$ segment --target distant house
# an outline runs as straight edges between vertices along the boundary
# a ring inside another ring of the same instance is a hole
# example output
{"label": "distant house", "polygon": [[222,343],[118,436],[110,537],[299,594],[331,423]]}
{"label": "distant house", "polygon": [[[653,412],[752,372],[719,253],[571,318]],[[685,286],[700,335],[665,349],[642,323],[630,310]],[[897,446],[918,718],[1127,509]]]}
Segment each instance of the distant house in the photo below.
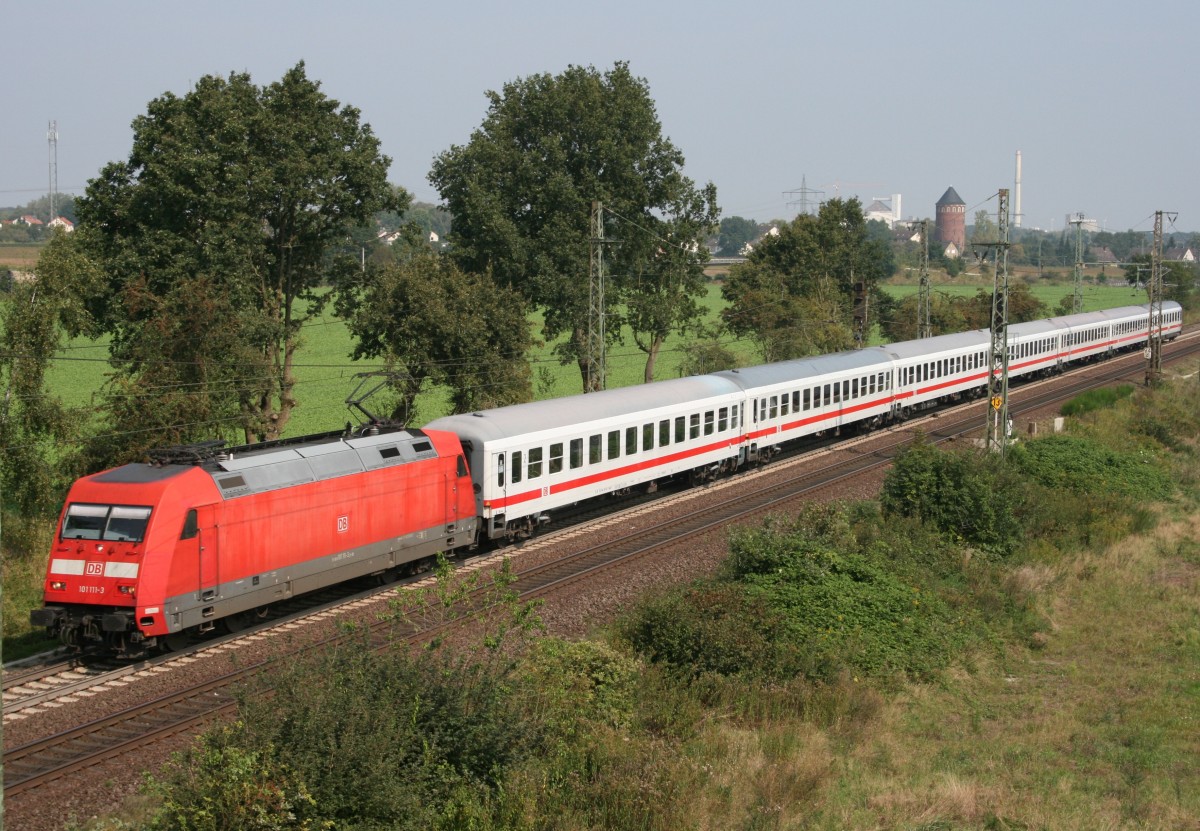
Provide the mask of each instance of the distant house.
{"label": "distant house", "polygon": [[777,226],[773,226],[752,242],[746,243],[739,251],[740,256],[747,256],[753,251],[755,246],[761,243],[766,237],[778,237],[780,233]]}
{"label": "distant house", "polygon": [[1089,249],[1089,256],[1092,262],[1103,265],[1114,264],[1118,263],[1119,259],[1109,247],[1104,246],[1094,247]]}
{"label": "distant house", "polygon": [[35,216],[31,215],[25,215],[17,218],[16,222],[32,227],[35,226],[41,226],[45,224]]}
{"label": "distant house", "polygon": [[1165,260],[1191,263],[1196,261],[1195,253],[1191,247],[1175,247],[1164,252],[1163,256]]}
{"label": "distant house", "polygon": [[64,217],[63,216],[56,217],[48,223],[48,227],[55,228],[62,228],[65,232],[69,233],[74,231],[75,227],[74,223]]}
{"label": "distant house", "polygon": [[946,259],[959,259],[962,255],[961,251],[954,241],[951,241],[946,244],[943,254]]}

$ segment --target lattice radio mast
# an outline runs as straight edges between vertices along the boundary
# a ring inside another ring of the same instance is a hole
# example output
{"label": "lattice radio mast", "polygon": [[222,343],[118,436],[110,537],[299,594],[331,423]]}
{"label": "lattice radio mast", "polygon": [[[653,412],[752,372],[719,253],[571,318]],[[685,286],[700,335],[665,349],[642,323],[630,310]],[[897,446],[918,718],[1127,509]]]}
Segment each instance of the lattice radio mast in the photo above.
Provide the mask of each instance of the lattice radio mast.
{"label": "lattice radio mast", "polygon": [[58,217],[57,171],[57,142],[58,136],[56,120],[50,120],[47,136],[49,147],[49,215],[47,224],[51,223]]}
{"label": "lattice radio mast", "polygon": [[1083,253],[1082,232],[1083,224],[1088,221],[1083,213],[1078,213],[1075,219],[1069,220],[1069,224],[1076,226],[1076,238],[1072,309],[1073,314],[1080,314],[1083,310],[1082,284],[1083,262]]}

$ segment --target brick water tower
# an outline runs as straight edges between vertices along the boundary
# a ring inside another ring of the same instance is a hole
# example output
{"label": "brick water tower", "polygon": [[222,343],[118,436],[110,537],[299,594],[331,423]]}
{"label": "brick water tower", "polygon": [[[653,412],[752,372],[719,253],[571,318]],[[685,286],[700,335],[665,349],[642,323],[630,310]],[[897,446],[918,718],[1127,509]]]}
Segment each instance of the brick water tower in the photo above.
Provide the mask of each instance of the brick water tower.
{"label": "brick water tower", "polygon": [[965,218],[966,204],[958,195],[953,187],[949,187],[945,193],[936,204],[936,240],[945,244],[954,243],[960,255],[965,249]]}

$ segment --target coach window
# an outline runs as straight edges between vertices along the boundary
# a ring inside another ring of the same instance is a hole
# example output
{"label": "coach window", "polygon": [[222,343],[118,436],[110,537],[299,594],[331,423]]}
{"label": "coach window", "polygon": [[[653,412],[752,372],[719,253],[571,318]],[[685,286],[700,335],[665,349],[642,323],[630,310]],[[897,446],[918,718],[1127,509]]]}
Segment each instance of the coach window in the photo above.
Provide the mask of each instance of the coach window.
{"label": "coach window", "polygon": [[728,407],[723,407],[718,410],[718,432],[725,432],[728,428]]}
{"label": "coach window", "polygon": [[801,394],[799,390],[794,390],[792,393],[792,412],[800,412],[801,408]]}
{"label": "coach window", "polygon": [[807,411],[811,409],[811,388],[807,388],[803,390],[802,399],[802,404],[803,410]]}
{"label": "coach window", "polygon": [[642,447],[643,451],[649,451],[654,449],[654,423],[645,423],[642,428]]}
{"label": "coach window", "polygon": [[843,401],[850,401],[850,380],[846,380],[842,382],[842,397]]}
{"label": "coach window", "polygon": [[772,420],[778,417],[778,396],[770,396],[769,412],[769,416]]}
{"label": "coach window", "polygon": [[714,431],[715,420],[715,415],[713,411],[707,411],[704,415],[704,435],[711,435]]}
{"label": "coach window", "polygon": [[542,476],[543,456],[543,448],[539,447],[528,450],[528,478],[532,479]]}
{"label": "coach window", "polygon": [[620,455],[620,430],[608,431],[608,439],[607,443],[608,447],[607,456],[608,460],[617,459]]}
{"label": "coach window", "polygon": [[659,446],[664,447],[670,444],[671,431],[670,430],[670,420],[661,420],[659,423]]}
{"label": "coach window", "polygon": [[698,438],[700,434],[700,414],[694,413],[689,416],[689,438],[694,439]]}
{"label": "coach window", "polygon": [[595,434],[589,437],[589,464],[596,464],[602,462],[602,435]]}
{"label": "coach window", "polygon": [[683,416],[675,417],[674,424],[674,439],[675,443],[683,443],[686,439],[686,432],[685,419]]}
{"label": "coach window", "polygon": [[638,449],[638,428],[635,426],[626,428],[625,435],[625,454],[628,455],[636,454]]}
{"label": "coach window", "polygon": [[841,384],[837,382],[832,384],[832,397],[829,403],[838,404],[841,400]]}
{"label": "coach window", "polygon": [[497,457],[497,486],[501,488],[505,487],[505,454],[499,454]]}
{"label": "coach window", "polygon": [[563,468],[563,455],[564,447],[562,443],[555,443],[550,446],[549,465],[549,474],[555,474],[561,472]]}
{"label": "coach window", "polygon": [[577,469],[583,465],[583,442],[581,438],[575,438],[570,441],[570,465],[571,469]]}
{"label": "coach window", "polygon": [[521,481],[523,473],[523,455],[521,451],[514,451],[512,454],[512,461],[511,470],[512,482],[515,484]]}
{"label": "coach window", "polygon": [[859,379],[855,378],[856,379],[852,379],[851,390],[851,397],[856,399],[859,395]]}
{"label": "coach window", "polygon": [[787,416],[789,413],[789,401],[790,397],[786,392],[780,396],[780,412],[781,416]]}
{"label": "coach window", "polygon": [[732,408],[730,415],[730,428],[735,431],[738,428],[739,420],[739,414],[743,405],[737,405]]}

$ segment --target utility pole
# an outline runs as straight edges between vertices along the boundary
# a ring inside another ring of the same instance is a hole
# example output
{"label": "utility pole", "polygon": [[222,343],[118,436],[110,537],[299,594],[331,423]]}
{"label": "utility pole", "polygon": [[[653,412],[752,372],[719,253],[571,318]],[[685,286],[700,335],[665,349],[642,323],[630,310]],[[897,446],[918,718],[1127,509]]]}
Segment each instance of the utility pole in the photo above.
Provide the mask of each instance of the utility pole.
{"label": "utility pole", "polygon": [[[1151,272],[1148,286],[1150,313],[1147,350],[1145,350],[1147,359],[1146,386],[1152,386],[1161,379],[1162,369],[1162,307],[1164,290],[1162,267],[1163,232],[1162,226],[1164,211],[1155,211],[1154,238],[1151,259]],[[1169,219],[1173,222],[1177,214],[1169,213]]]}
{"label": "utility pole", "polygon": [[1076,240],[1073,297],[1072,308],[1074,314],[1079,314],[1083,310],[1082,287],[1083,256],[1082,235],[1082,227],[1086,217],[1083,213],[1077,213],[1076,219],[1070,220],[1070,224],[1076,226]]}
{"label": "utility pole", "polygon": [[1007,344],[1008,293],[1007,253],[1009,245],[1009,191],[1002,188],[999,192],[998,224],[999,238],[996,242],[972,243],[973,247],[987,249],[994,248],[996,252],[996,263],[990,325],[991,339],[988,385],[989,406],[987,420],[987,434],[986,447],[991,452],[1004,453],[1010,437],[1007,397],[1008,393],[1009,359]]}
{"label": "utility pole", "polygon": [[591,230],[590,243],[589,298],[586,354],[587,368],[587,381],[584,393],[604,390],[606,373],[605,364],[605,313],[603,259],[604,230],[602,202],[592,201],[590,223]]}
{"label": "utility pole", "polygon": [[928,269],[929,251],[929,244],[928,239],[929,223],[928,219],[922,219],[920,225],[921,241],[922,245],[920,263],[917,320],[919,338],[928,338],[932,336],[931,298]]}

